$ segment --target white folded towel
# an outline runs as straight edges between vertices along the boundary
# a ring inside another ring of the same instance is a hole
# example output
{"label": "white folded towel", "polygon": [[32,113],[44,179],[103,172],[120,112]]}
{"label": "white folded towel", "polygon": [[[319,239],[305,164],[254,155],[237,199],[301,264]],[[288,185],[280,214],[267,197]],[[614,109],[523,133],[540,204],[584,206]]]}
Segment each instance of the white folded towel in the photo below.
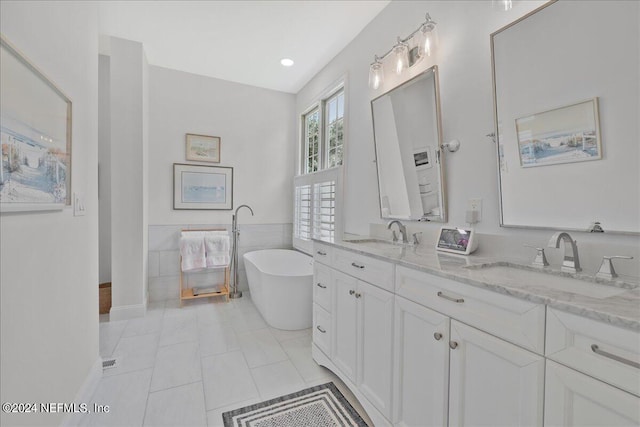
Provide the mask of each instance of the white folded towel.
{"label": "white folded towel", "polygon": [[207,268],[227,266],[230,262],[230,239],[227,231],[221,232],[209,232],[205,233],[204,237],[206,257],[206,264]]}
{"label": "white folded towel", "polygon": [[182,271],[186,271],[206,268],[205,245],[203,236],[190,236],[183,234],[180,241],[180,251],[182,258],[182,263],[181,265]]}

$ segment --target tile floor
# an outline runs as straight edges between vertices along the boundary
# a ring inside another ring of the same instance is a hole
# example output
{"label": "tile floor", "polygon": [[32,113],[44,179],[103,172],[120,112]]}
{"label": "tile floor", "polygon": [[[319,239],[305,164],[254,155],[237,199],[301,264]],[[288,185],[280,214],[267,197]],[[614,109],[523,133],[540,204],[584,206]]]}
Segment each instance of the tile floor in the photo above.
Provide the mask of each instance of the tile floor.
{"label": "tile floor", "polygon": [[244,298],[227,302],[206,299],[190,301],[180,308],[178,302],[163,302],[150,304],[146,317],[125,321],[109,322],[108,316],[101,316],[100,329],[100,353],[103,358],[117,357],[117,366],[106,370],[90,404],[110,405],[109,413],[84,415],[73,423],[83,426],[222,426],[221,413],[329,381],[335,383],[359,412],[364,415],[362,408],[340,380],[330,371],[316,364],[311,357],[311,330],[283,331],[269,327],[258,313],[247,292]]}

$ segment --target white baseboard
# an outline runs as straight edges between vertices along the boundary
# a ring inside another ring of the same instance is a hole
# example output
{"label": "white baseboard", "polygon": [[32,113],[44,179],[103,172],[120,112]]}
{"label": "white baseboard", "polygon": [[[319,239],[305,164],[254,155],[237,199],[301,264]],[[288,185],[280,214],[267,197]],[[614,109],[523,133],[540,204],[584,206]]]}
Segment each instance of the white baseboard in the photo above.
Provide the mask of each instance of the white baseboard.
{"label": "white baseboard", "polygon": [[[80,388],[73,403],[81,404],[84,403],[89,404],[98,386],[103,374],[102,358],[99,356],[92,366],[83,384]],[[72,412],[66,415],[60,425],[64,427],[70,426],[74,426],[78,424],[80,414],[75,414]]]}
{"label": "white baseboard", "polygon": [[121,306],[111,307],[110,312],[109,320],[112,321],[127,320],[140,317],[144,317],[146,313],[146,301],[145,303],[132,305]]}

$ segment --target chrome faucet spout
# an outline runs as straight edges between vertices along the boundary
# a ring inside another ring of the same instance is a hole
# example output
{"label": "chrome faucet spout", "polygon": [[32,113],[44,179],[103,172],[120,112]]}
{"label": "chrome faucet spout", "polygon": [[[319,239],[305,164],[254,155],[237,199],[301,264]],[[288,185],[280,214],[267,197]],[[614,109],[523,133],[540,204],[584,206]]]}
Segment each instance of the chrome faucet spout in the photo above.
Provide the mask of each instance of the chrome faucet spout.
{"label": "chrome faucet spout", "polygon": [[[402,242],[405,243],[409,243],[408,239],[406,227],[398,220],[392,220],[387,224],[387,228],[390,230],[393,225],[396,224],[402,237]],[[394,236],[395,238],[395,234],[394,232]],[[396,241],[396,239],[393,240]]]}
{"label": "chrome faucet spout", "polygon": [[560,242],[564,240],[564,256],[561,271],[572,273],[578,272],[582,270],[580,265],[577,244],[577,242],[571,238],[569,234],[565,232],[557,232],[551,236],[548,246],[558,248],[560,247]]}
{"label": "chrome faucet spout", "polygon": [[238,213],[239,210],[244,207],[250,210],[252,217],[254,214],[252,208],[245,204],[244,204],[237,207],[235,211],[232,215],[232,231],[233,241],[231,262],[232,266],[232,274],[233,280],[231,284],[232,288],[231,292],[229,294],[229,298],[234,299],[242,297],[242,292],[238,290],[238,245],[239,233],[237,221]]}

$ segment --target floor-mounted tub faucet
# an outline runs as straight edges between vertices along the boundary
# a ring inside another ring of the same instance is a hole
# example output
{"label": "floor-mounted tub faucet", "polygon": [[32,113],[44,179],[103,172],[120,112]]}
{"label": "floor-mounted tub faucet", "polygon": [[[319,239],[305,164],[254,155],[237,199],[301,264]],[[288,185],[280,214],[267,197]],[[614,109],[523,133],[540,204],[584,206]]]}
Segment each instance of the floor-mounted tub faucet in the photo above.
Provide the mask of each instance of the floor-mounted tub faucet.
{"label": "floor-mounted tub faucet", "polygon": [[[408,243],[407,231],[405,226],[398,220],[393,220],[388,223],[387,228],[390,230],[393,224],[397,224],[398,226],[399,231],[402,237],[402,242],[404,243]],[[394,242],[398,240],[394,230],[393,236],[393,240]]]}
{"label": "floor-mounted tub faucet", "polygon": [[565,253],[561,267],[561,271],[572,273],[580,272],[581,270],[578,253],[577,242],[573,240],[569,234],[565,232],[557,232],[551,236],[548,246],[551,247],[559,248],[561,240],[564,240],[564,249]]}
{"label": "floor-mounted tub faucet", "polygon": [[242,296],[242,292],[238,290],[238,284],[237,280],[238,276],[238,248],[239,233],[237,219],[239,210],[244,207],[250,210],[252,217],[254,214],[252,208],[245,204],[244,204],[237,207],[232,217],[232,234],[233,238],[232,257],[233,274],[232,289],[228,296],[232,299],[241,298]]}

